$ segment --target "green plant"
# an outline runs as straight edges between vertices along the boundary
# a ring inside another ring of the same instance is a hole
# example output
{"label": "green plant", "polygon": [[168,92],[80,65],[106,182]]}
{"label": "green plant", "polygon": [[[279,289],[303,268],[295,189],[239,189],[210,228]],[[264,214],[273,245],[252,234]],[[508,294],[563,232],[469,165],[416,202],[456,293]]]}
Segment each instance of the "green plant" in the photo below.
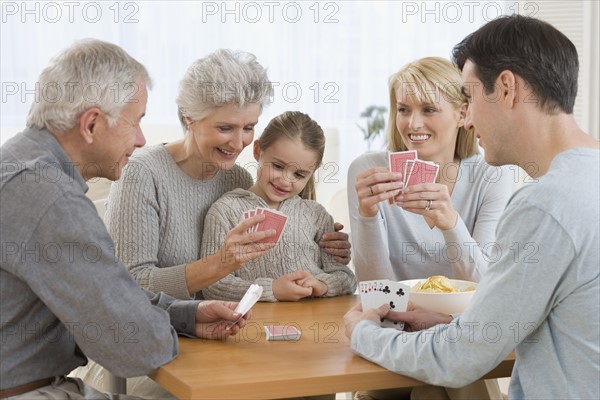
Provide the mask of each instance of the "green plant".
{"label": "green plant", "polygon": [[385,128],[385,119],[384,117],[387,111],[387,108],[383,106],[375,106],[373,105],[366,108],[359,116],[366,119],[366,128],[358,124],[357,125],[363,133],[364,138],[367,142],[368,147],[370,151],[372,141],[377,137],[382,134]]}

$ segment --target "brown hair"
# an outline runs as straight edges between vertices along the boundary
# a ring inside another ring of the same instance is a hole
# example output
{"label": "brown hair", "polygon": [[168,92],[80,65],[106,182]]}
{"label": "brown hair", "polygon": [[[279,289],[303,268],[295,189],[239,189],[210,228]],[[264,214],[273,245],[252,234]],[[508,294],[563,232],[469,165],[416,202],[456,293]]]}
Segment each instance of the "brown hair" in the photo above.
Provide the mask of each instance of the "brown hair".
{"label": "brown hair", "polygon": [[[325,136],[321,127],[306,114],[296,111],[288,111],[273,118],[269,123],[258,140],[261,151],[265,150],[280,138],[283,137],[294,140],[299,139],[304,146],[314,151],[317,155],[317,161],[315,167],[315,171],[320,165],[323,158],[325,147]],[[298,194],[302,199],[316,200],[316,189],[313,172],[304,189]]]}
{"label": "brown hair", "polygon": [[[438,57],[426,57],[407,64],[389,78],[390,111],[388,125],[388,150],[393,151],[406,151],[407,147],[403,141],[396,125],[397,109],[396,91],[402,85],[406,85],[417,98],[421,102],[435,103],[435,96],[439,93],[457,109],[469,101],[461,90],[463,83],[459,70],[448,60]],[[464,127],[459,127],[455,149],[455,154],[460,160],[479,153],[477,140],[473,130],[469,130]]]}

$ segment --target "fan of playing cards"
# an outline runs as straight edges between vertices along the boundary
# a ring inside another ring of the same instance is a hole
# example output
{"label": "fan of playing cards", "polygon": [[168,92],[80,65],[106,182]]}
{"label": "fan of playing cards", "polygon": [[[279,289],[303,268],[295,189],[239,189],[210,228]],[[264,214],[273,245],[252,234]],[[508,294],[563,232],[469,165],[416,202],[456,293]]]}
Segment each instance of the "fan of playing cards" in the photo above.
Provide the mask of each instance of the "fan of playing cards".
{"label": "fan of playing cards", "polygon": [[263,221],[249,228],[247,232],[257,232],[271,229],[275,229],[276,232],[274,236],[264,238],[255,242],[256,243],[277,243],[279,240],[285,227],[288,217],[284,214],[273,209],[261,208],[260,207],[253,210],[245,211],[243,215],[244,219],[252,217],[258,214],[264,214],[265,218]]}
{"label": "fan of playing cards", "polygon": [[412,150],[410,151],[406,151],[389,153],[389,163],[391,172],[402,172],[404,187],[408,187],[414,185],[424,183],[435,183],[439,169],[438,165],[432,162],[421,160],[417,158],[417,151]]}
{"label": "fan of playing cards", "polygon": [[[408,285],[385,279],[387,280],[376,280],[359,282],[360,297],[363,310],[379,307],[384,304],[388,303],[393,311],[406,311],[407,307],[410,288]],[[393,322],[388,320],[384,320],[381,326],[388,327],[392,327],[401,330],[403,329],[403,324]]]}

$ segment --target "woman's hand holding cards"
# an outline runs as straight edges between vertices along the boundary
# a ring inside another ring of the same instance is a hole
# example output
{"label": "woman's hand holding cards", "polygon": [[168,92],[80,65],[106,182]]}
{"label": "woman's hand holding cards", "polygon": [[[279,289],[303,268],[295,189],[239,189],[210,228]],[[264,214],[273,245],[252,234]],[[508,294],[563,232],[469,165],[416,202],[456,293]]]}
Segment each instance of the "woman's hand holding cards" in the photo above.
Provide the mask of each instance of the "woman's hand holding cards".
{"label": "woman's hand holding cards", "polygon": [[442,230],[452,229],[456,223],[458,216],[452,205],[447,185],[437,183],[439,165],[433,162],[418,159],[417,150],[389,153],[389,160],[390,170],[403,173],[404,188],[401,195],[395,198],[395,203],[407,211],[418,214],[423,216],[430,228],[437,227]]}
{"label": "woman's hand holding cards", "polygon": [[218,252],[213,255],[219,258],[220,270],[226,272],[225,274],[236,271],[246,262],[261,256],[276,245],[276,243],[263,242],[256,243],[264,239],[275,235],[276,231],[273,229],[269,229],[262,231],[248,232],[249,228],[263,221],[266,217],[262,214],[257,214],[250,218],[245,219],[227,233],[224,244]]}
{"label": "woman's hand holding cards", "polygon": [[430,227],[437,227],[441,230],[453,229],[457,222],[458,214],[453,207],[447,186],[439,183],[425,183],[407,187],[404,191],[402,195],[398,197],[397,204],[405,210],[414,213],[421,215],[424,217]]}
{"label": "woman's hand holding cards", "polygon": [[402,173],[390,172],[390,169],[385,167],[376,167],[359,173],[356,180],[355,187],[358,196],[359,204],[358,210],[361,216],[366,217],[372,217],[376,215],[378,211],[378,203],[391,199],[400,194],[403,187],[402,178]]}

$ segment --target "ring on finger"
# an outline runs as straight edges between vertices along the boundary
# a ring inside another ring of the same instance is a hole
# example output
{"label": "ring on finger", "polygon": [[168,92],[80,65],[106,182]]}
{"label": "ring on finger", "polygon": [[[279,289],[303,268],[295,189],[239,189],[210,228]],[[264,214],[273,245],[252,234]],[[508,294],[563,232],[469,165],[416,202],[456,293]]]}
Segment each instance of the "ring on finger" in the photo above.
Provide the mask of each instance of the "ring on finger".
{"label": "ring on finger", "polygon": [[432,207],[433,200],[428,200],[427,204],[425,208],[425,211],[427,211],[431,210],[431,205]]}
{"label": "ring on finger", "polygon": [[369,186],[369,188],[371,195],[375,195],[374,190],[373,192],[373,187],[371,186]]}

